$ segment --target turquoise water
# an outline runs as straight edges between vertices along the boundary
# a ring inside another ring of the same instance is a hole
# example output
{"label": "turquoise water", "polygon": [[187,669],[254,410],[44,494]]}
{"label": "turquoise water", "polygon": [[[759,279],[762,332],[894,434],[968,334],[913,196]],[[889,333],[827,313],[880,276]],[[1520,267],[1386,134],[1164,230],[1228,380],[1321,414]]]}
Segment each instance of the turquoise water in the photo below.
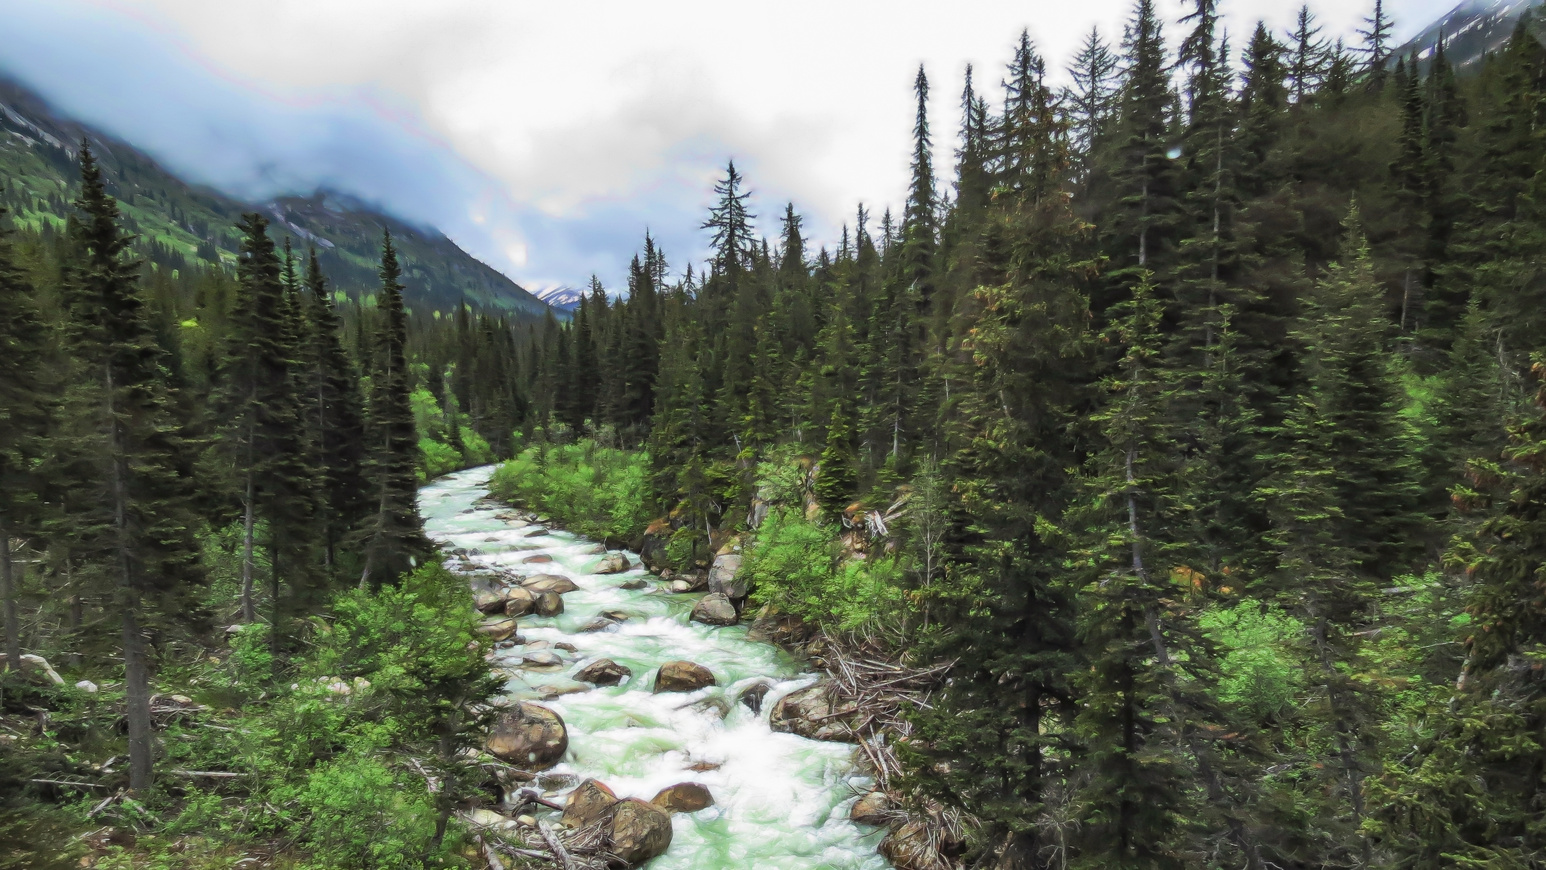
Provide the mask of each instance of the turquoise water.
{"label": "turquoise water", "polygon": [[[564,595],[565,612],[554,618],[522,617],[519,632],[527,642],[571,643],[578,651],[552,650],[564,658],[564,668],[547,671],[521,669],[522,647],[497,652],[497,663],[509,677],[510,697],[537,701],[561,714],[569,730],[569,752],[552,773],[600,779],[619,796],[649,799],[666,786],[691,780],[709,787],[716,805],[695,814],[675,814],[673,841],[667,854],[649,863],[650,870],[739,870],[743,868],[885,870],[890,865],[875,852],[882,831],[855,825],[846,816],[851,801],[871,783],[855,767],[851,745],[815,741],[769,730],[767,715],[779,698],[816,680],[797,660],[770,644],[747,641],[745,627],[715,628],[688,622],[695,595],[670,595],[629,556],[633,568],[620,576],[591,574],[602,552],[593,542],[559,530],[531,537],[540,528],[509,518],[508,511],[482,502],[492,468],[478,468],[447,476],[421,489],[420,506],[430,536],[445,547],[479,551],[468,561],[527,574],[546,573],[570,577],[581,589]],[[664,660],[692,660],[712,670],[718,685],[687,694],[651,694],[654,671]],[[611,658],[634,673],[617,687],[592,688],[571,676],[597,658]],[[579,634],[578,629],[606,609],[627,612],[631,618],[610,631]],[[760,715],[736,701],[742,690],[760,681],[772,685]],[[633,591],[618,588],[625,580],[647,578],[647,588]],[[585,689],[548,700],[541,697],[568,689]],[[537,565],[522,560],[547,555],[553,561]]]}

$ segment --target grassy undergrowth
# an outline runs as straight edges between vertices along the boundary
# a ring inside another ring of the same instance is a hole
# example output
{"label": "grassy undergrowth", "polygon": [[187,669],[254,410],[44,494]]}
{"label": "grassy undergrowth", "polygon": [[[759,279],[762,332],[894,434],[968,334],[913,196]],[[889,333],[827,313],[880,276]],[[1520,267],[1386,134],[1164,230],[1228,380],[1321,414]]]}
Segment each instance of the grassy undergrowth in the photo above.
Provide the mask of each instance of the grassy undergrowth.
{"label": "grassy undergrowth", "polygon": [[643,452],[604,447],[589,439],[566,445],[539,444],[527,448],[498,468],[489,486],[494,496],[548,515],[572,531],[600,540],[616,543],[632,543],[642,536],[651,518],[648,484],[649,456]]}

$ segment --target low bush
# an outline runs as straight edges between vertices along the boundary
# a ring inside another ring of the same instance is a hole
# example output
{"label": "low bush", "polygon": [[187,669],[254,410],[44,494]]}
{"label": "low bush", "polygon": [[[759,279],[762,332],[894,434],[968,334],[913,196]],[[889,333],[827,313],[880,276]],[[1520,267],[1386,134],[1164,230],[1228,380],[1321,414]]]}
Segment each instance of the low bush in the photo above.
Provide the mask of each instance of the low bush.
{"label": "low bush", "polygon": [[526,448],[513,459],[502,464],[491,479],[490,490],[497,497],[550,516],[567,527],[586,536],[611,542],[632,542],[641,537],[651,518],[648,482],[649,457],[647,453],[601,446],[589,438],[563,445],[539,444]]}

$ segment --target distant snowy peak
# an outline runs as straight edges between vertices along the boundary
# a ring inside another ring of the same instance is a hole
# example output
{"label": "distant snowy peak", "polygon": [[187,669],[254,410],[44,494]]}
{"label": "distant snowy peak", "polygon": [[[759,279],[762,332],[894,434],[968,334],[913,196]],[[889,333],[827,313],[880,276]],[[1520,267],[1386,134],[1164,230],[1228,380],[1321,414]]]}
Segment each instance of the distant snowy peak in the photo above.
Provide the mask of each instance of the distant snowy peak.
{"label": "distant snowy peak", "polygon": [[1446,56],[1452,65],[1462,70],[1475,66],[1489,53],[1497,50],[1507,43],[1525,10],[1533,9],[1538,18],[1541,14],[1544,0],[1466,0],[1396,51],[1397,56],[1408,57],[1415,52],[1421,63],[1431,58],[1440,39],[1444,39]]}
{"label": "distant snowy peak", "polygon": [[565,286],[558,286],[545,289],[533,291],[537,298],[555,310],[563,312],[572,312],[578,308],[581,302],[588,294],[582,290]]}

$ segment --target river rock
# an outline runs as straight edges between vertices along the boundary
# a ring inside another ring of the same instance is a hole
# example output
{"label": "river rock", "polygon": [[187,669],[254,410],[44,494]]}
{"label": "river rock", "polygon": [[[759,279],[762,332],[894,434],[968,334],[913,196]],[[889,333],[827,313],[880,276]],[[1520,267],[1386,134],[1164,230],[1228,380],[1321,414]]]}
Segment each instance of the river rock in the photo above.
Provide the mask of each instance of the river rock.
{"label": "river rock", "polygon": [[530,770],[544,770],[552,767],[561,760],[568,747],[567,730],[561,717],[550,709],[528,702],[520,702],[513,707],[501,713],[490,732],[486,745],[492,754],[504,761]]}
{"label": "river rock", "polygon": [[611,686],[619,684],[623,679],[631,676],[631,670],[610,659],[600,659],[587,665],[574,675],[574,679],[600,686]]}
{"label": "river rock", "polygon": [[716,557],[709,572],[707,585],[710,592],[722,594],[731,599],[737,600],[745,598],[748,592],[747,581],[739,575],[743,557],[738,554],[724,554]]}
{"label": "river rock", "polygon": [[551,555],[543,554],[536,554],[538,555],[528,556],[521,561],[525,564],[545,564],[550,563],[554,560]]}
{"label": "river rock", "polygon": [[546,591],[536,596],[534,611],[540,617],[554,617],[564,612],[564,603],[560,594],[550,591]]}
{"label": "river rock", "polygon": [[615,574],[622,573],[630,569],[631,563],[625,555],[620,553],[610,553],[602,558],[591,573],[598,574]]}
{"label": "river rock", "polygon": [[692,591],[692,585],[689,581],[681,579],[674,579],[667,585],[670,592],[678,594],[688,593]]}
{"label": "river rock", "polygon": [[580,549],[575,552],[580,555],[604,555],[607,551],[606,547],[601,544],[595,544]]}
{"label": "river rock", "polygon": [[506,590],[503,602],[503,608],[505,615],[513,617],[524,616],[534,612],[536,597],[530,590],[517,586]]}
{"label": "river rock", "polygon": [[492,583],[486,580],[472,580],[471,587],[475,609],[486,614],[498,613],[504,608],[505,592]]}
{"label": "river rock", "polygon": [[599,615],[604,618],[617,622],[626,622],[633,618],[636,614],[625,611],[614,609],[601,610]]}
{"label": "river rock", "polygon": [[671,843],[673,831],[670,814],[654,805],[636,797],[619,802],[613,813],[609,839],[610,843],[608,851],[630,866],[637,866],[664,853]]}
{"label": "river rock", "polygon": [[738,615],[729,597],[722,593],[711,593],[696,603],[690,617],[692,621],[715,626],[730,626],[738,623]]}
{"label": "river rock", "polygon": [[916,821],[910,821],[886,835],[879,846],[880,853],[890,861],[896,870],[947,870],[953,865],[942,857],[923,824]]}
{"label": "river rock", "polygon": [[529,538],[547,535],[549,531],[545,528],[537,528],[526,533],[523,537]]}
{"label": "river rock", "polygon": [[534,640],[525,645],[526,651],[549,650],[554,648],[553,642],[546,640]]}
{"label": "river rock", "polygon": [[477,628],[478,632],[496,642],[507,640],[515,634],[517,629],[517,621],[513,618],[506,618],[486,620]]}
{"label": "river rock", "polygon": [[842,720],[849,717],[832,715],[835,711],[826,682],[819,683],[792,693],[781,699],[771,712],[769,723],[773,731],[793,733],[812,739],[852,742],[855,738],[844,725]]}
{"label": "river rock", "polygon": [[553,574],[535,574],[522,581],[522,587],[533,593],[555,592],[561,595],[580,589],[570,578]]}
{"label": "river rock", "polygon": [[747,640],[789,646],[802,644],[808,641],[812,635],[811,629],[797,618],[780,612],[771,606],[767,606],[760,611],[753,621],[747,632]]}
{"label": "river rock", "polygon": [[642,578],[634,578],[621,583],[618,588],[625,590],[634,591],[643,589],[647,587],[647,581]]}
{"label": "river rock", "polygon": [[523,666],[529,669],[544,670],[551,670],[563,667],[565,662],[556,652],[544,650],[525,653],[522,660]]}
{"label": "river rock", "polygon": [[619,802],[615,794],[609,787],[595,779],[586,779],[577,786],[567,799],[560,823],[570,828],[582,828],[606,819]]}
{"label": "river rock", "polygon": [[469,812],[463,817],[471,826],[496,830],[509,830],[517,827],[517,822],[491,810],[479,808]]}
{"label": "river rock", "polygon": [[747,687],[741,694],[738,700],[755,713],[760,713],[765,698],[771,688],[770,683],[760,682]]}
{"label": "river rock", "polygon": [[700,783],[685,782],[669,786],[657,793],[649,802],[670,813],[683,812],[690,813],[699,811],[713,805],[714,800],[708,788]]}
{"label": "river rock", "polygon": [[[19,658],[19,663],[16,669],[19,674],[36,682],[46,682],[56,686],[61,686],[65,684],[63,678],[54,670],[49,662],[41,656],[33,654],[22,654]],[[6,654],[0,654],[0,670],[8,670],[10,666]]]}
{"label": "river rock", "polygon": [[858,799],[850,809],[850,819],[856,823],[878,827],[888,825],[890,818],[891,802],[889,798],[884,792],[878,790],[869,792]]}
{"label": "river rock", "polygon": [[591,633],[608,631],[617,627],[618,623],[615,621],[602,616],[598,616],[581,626],[577,631],[581,633]]}
{"label": "river rock", "polygon": [[698,664],[688,661],[676,660],[663,663],[658,670],[654,689],[654,693],[669,692],[690,692],[716,684],[714,676],[710,670]]}

